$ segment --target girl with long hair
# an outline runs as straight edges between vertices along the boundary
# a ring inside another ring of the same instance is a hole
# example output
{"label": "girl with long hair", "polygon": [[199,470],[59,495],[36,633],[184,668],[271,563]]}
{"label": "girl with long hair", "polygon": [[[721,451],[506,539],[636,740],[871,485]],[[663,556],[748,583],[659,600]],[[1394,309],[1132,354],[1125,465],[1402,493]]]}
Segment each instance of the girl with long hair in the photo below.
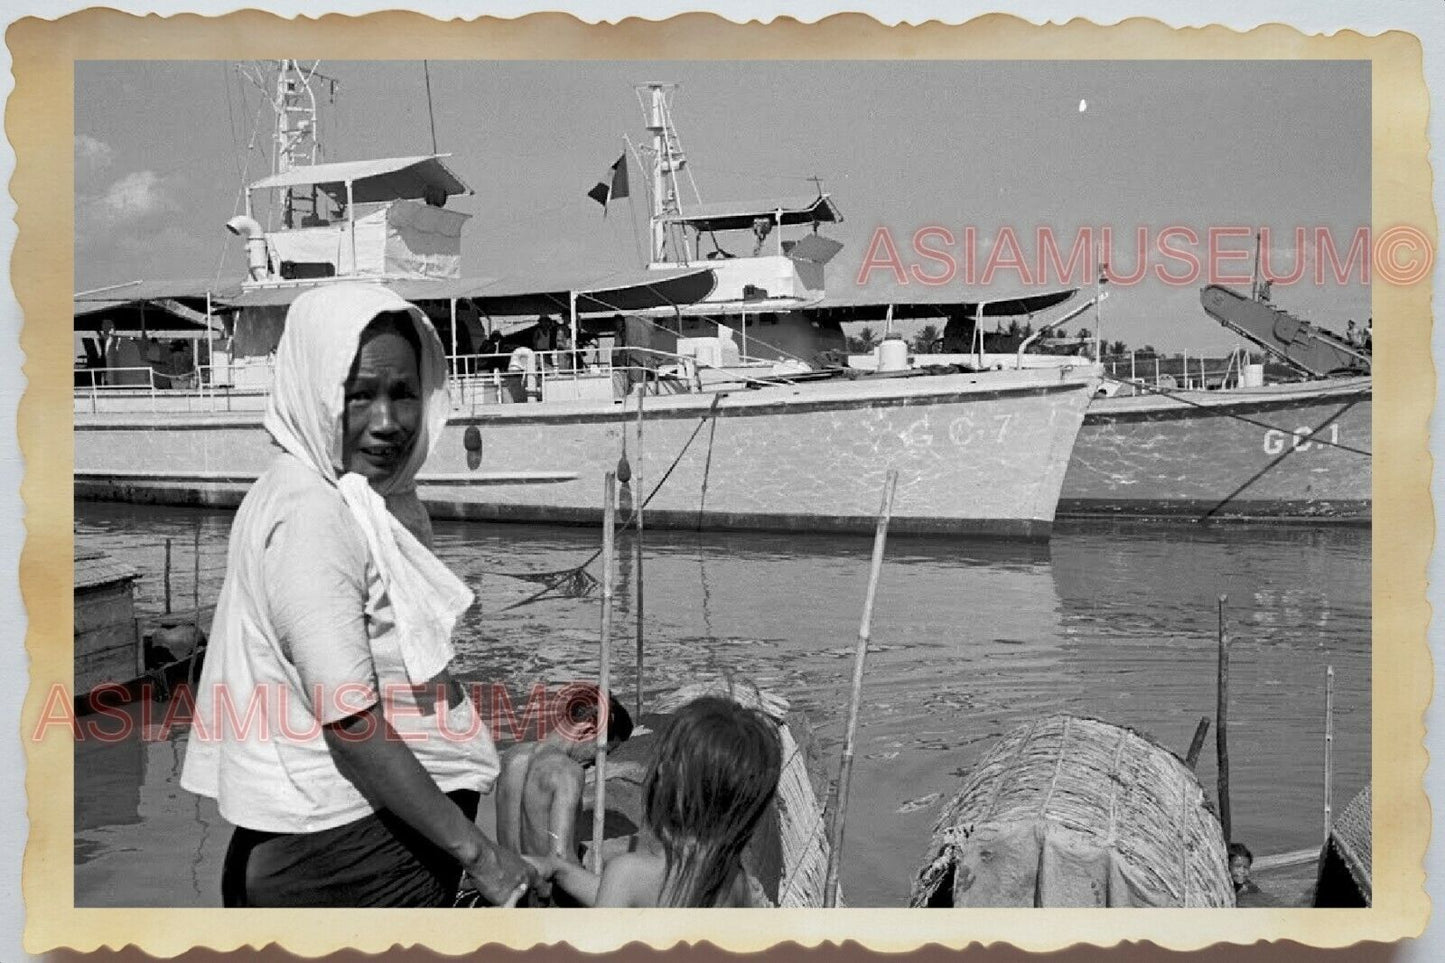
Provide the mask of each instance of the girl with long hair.
{"label": "girl with long hair", "polygon": [[781,748],[775,726],[760,713],[723,697],[705,696],[686,704],[669,720],[652,755],[643,783],[644,829],[636,849],[609,860],[599,878],[573,862],[554,858],[533,862],[559,886],[587,905],[647,907],[749,906],[747,882],[741,857],[758,823],[776,792],[781,772]]}

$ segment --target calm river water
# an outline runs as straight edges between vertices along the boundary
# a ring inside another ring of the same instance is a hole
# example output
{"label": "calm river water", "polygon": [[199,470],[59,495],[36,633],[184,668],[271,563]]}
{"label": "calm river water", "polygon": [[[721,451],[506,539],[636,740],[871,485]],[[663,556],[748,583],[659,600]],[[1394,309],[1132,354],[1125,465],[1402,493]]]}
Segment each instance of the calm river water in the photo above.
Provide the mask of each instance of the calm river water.
{"label": "calm river water", "polygon": [[[1071,712],[1136,727],[1182,754],[1200,717],[1215,710],[1216,596],[1225,594],[1232,638],[1230,751],[1234,833],[1259,855],[1319,846],[1323,813],[1325,666],[1335,667],[1335,812],[1366,784],[1370,770],[1370,532],[1349,527],[1195,527],[1062,523],[1047,547],[900,537],[890,540],[874,616],[842,873],[843,893],[852,906],[902,906],[938,811],[976,759],[1007,729],[1046,713]],[[836,770],[871,547],[870,538],[763,534],[706,535],[648,532],[644,573],[648,690],[663,690],[721,670],[745,676],[791,700],[811,720],[829,772]],[[218,905],[220,860],[230,831],[213,806],[177,786],[185,736],[167,741],[80,745],[76,773],[75,899],[78,905]],[[459,631],[459,669],[464,678],[501,682],[524,696],[530,685],[596,676],[599,599],[554,597],[502,612],[538,587],[518,575],[579,565],[599,544],[590,529],[444,524],[437,525],[438,553],[475,588],[479,601]],[[164,540],[172,538],[176,604],[191,604],[193,532],[201,532],[200,598],[209,605],[221,585],[230,512],[77,503],[76,544],[116,553],[143,571],[137,603],[147,613],[162,608]],[[623,639],[614,686],[631,701],[635,578],[625,537],[613,637]],[[1212,794],[1215,780],[1212,732],[1198,774]]]}

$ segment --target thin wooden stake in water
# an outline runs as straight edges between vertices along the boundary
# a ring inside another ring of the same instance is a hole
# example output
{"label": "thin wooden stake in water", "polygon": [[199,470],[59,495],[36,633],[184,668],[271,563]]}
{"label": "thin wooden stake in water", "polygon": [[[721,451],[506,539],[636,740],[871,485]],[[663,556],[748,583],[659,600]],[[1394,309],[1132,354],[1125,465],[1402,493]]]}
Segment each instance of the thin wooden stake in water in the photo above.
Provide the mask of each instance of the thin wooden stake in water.
{"label": "thin wooden stake in water", "polygon": [[1218,791],[1221,825],[1226,843],[1232,841],[1229,781],[1229,766],[1227,740],[1228,674],[1229,666],[1229,641],[1225,627],[1224,612],[1227,595],[1219,595],[1218,600],[1218,679],[1216,725],[1216,740],[1218,775]]}
{"label": "thin wooden stake in water", "polygon": [[1191,771],[1195,769],[1203,747],[1209,725],[1209,718],[1205,716],[1200,719],[1188,750],[1185,760],[1185,764]]}
{"label": "thin wooden stake in water", "polygon": [[199,645],[201,620],[199,595],[200,577],[200,550],[201,528],[199,518],[194,529],[193,550],[193,616],[195,632],[195,643]]}
{"label": "thin wooden stake in water", "polygon": [[1332,759],[1333,737],[1333,698],[1334,676],[1332,664],[1327,667],[1326,683],[1324,792],[1324,838],[1327,844],[1332,828]]}
{"label": "thin wooden stake in water", "polygon": [[600,637],[599,705],[597,735],[597,753],[595,769],[595,793],[592,842],[590,857],[593,872],[600,874],[602,870],[601,848],[604,836],[607,736],[607,726],[603,724],[609,699],[611,627],[614,586],[614,536],[616,493],[616,474],[608,471],[604,481],[604,514],[602,560],[603,573],[601,582],[602,602]]}
{"label": "thin wooden stake in water", "polygon": [[839,870],[846,818],[846,812],[854,754],[864,669],[871,628],[872,614],[880,575],[898,472],[889,469],[877,522],[870,574],[855,654],[849,710],[838,784],[829,835],[830,844],[825,881],[824,907],[835,907],[837,903]]}
{"label": "thin wooden stake in water", "polygon": [[171,587],[172,539],[166,537],[165,546],[163,575],[164,589],[164,610],[166,614],[170,614],[172,610]]}
{"label": "thin wooden stake in water", "polygon": [[645,389],[638,394],[636,486],[634,490],[637,494],[635,501],[636,523],[634,550],[635,554],[634,565],[636,584],[636,672],[635,695],[636,717],[640,720],[643,710],[644,659],[644,594],[643,557],[644,511],[646,499],[646,492],[643,482],[643,422]]}

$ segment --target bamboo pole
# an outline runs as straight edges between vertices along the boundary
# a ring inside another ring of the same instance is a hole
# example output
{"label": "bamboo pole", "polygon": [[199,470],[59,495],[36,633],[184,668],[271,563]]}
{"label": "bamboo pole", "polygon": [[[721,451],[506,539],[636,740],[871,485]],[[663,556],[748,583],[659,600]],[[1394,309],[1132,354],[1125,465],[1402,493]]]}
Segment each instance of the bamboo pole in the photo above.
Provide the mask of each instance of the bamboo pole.
{"label": "bamboo pole", "polygon": [[1216,725],[1216,743],[1218,767],[1217,781],[1221,825],[1226,843],[1232,841],[1229,781],[1229,766],[1227,740],[1228,676],[1229,666],[1229,641],[1225,626],[1224,613],[1227,596],[1222,594],[1218,598],[1218,679]]}
{"label": "bamboo pole", "polygon": [[1199,720],[1185,759],[1186,766],[1192,771],[1195,769],[1203,747],[1209,725],[1209,717],[1205,716]]}
{"label": "bamboo pole", "polygon": [[644,661],[644,592],[643,563],[644,511],[646,499],[646,491],[643,481],[643,425],[645,390],[638,393],[637,444],[638,464],[636,468],[635,504],[636,522],[634,549],[634,565],[636,585],[636,669],[635,695],[636,717],[640,721],[643,711]]}
{"label": "bamboo pole", "polygon": [[830,843],[825,881],[824,907],[833,907],[837,905],[840,860],[846,821],[846,811],[854,754],[864,669],[871,628],[872,614],[880,575],[897,478],[897,471],[890,469],[887,474],[877,522],[869,579],[855,653],[849,710],[838,783],[829,835]]}
{"label": "bamboo pole", "polygon": [[164,610],[166,614],[170,614],[172,610],[171,583],[172,553],[172,538],[165,538],[165,545],[163,575],[164,591]]}
{"label": "bamboo pole", "polygon": [[596,788],[594,805],[592,843],[590,855],[593,872],[600,874],[602,870],[602,845],[604,836],[607,739],[607,728],[604,722],[609,701],[611,628],[614,585],[614,536],[616,493],[616,475],[609,471],[604,478],[604,515],[602,561],[602,608],[600,634],[599,707],[596,739],[597,749],[595,772]]}
{"label": "bamboo pole", "polygon": [[1332,665],[1328,665],[1326,679],[1324,800],[1324,840],[1328,842],[1332,826],[1332,768],[1333,730],[1333,702],[1334,674]]}
{"label": "bamboo pole", "polygon": [[193,617],[196,634],[195,641],[198,645],[200,636],[200,597],[199,593],[200,583],[200,556],[201,524],[198,517],[194,528],[193,549]]}

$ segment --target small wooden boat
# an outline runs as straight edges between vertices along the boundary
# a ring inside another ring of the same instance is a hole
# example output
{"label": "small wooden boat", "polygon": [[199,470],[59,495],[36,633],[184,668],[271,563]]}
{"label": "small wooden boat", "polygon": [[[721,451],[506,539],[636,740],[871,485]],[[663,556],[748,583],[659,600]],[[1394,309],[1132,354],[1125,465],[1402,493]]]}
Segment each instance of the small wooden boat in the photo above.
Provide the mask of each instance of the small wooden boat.
{"label": "small wooden boat", "polygon": [[[777,793],[743,855],[743,866],[750,878],[753,902],[758,906],[806,908],[823,906],[823,891],[829,850],[825,813],[818,800],[826,784],[814,750],[811,731],[805,717],[783,698],[738,679],[715,679],[680,688],[647,705],[628,740],[607,753],[603,842],[629,843],[643,825],[642,785],[649,756],[670,715],[692,700],[707,695],[723,696],[760,711],[778,726],[783,762]],[[584,851],[590,847],[596,796],[595,769],[588,769],[580,828]],[[455,903],[456,907],[487,906],[469,880],[464,879]]]}
{"label": "small wooden boat", "polygon": [[1371,790],[1368,786],[1357,794],[1331,828],[1329,836],[1321,852],[1314,901],[1316,907],[1362,908],[1372,906],[1372,820]]}
{"label": "small wooden boat", "polygon": [[85,704],[87,694],[96,686],[107,683],[124,683],[145,672],[144,652],[135,612],[134,587],[138,574],[135,569],[100,552],[77,552],[74,558],[74,691],[78,708]]}
{"label": "small wooden boat", "polygon": [[[783,756],[783,767],[775,802],[769,807],[744,855],[744,866],[770,905],[780,908],[821,907],[829,848],[823,809],[818,800],[826,785],[814,751],[811,730],[805,718],[783,698],[737,679],[720,679],[688,685],[655,701],[635,723],[643,730],[607,754],[606,840],[635,834],[642,823],[642,781],[653,743],[670,715],[689,702],[704,695],[721,695],[762,712],[778,726]],[[592,824],[592,798],[584,804],[584,828]]]}
{"label": "small wooden boat", "polygon": [[955,797],[944,807],[911,893],[911,907],[1123,906],[1226,907],[1235,905],[1222,829],[1193,773],[1175,755],[1137,732],[1092,719],[1057,715],[1014,729],[980,761]]}

